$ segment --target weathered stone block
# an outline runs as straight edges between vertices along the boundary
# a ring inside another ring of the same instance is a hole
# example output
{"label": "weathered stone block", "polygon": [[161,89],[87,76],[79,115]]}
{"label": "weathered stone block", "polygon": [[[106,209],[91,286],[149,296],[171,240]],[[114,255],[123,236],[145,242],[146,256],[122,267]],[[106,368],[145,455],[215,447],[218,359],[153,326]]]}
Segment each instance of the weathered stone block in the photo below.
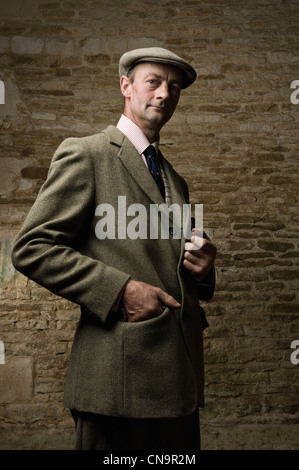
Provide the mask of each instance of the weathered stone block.
{"label": "weathered stone block", "polygon": [[25,403],[31,400],[33,393],[33,359],[26,357],[6,357],[5,365],[0,365],[0,404],[3,405],[13,403]]}
{"label": "weathered stone block", "polygon": [[12,51],[17,54],[40,54],[44,46],[44,43],[40,38],[32,37],[14,36],[12,39]]}

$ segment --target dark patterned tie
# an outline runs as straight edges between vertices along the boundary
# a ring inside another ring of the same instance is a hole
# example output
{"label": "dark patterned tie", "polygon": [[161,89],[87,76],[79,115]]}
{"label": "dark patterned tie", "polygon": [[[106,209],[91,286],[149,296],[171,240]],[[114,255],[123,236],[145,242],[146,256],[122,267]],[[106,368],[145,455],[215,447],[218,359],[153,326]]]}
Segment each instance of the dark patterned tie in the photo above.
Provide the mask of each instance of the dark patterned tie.
{"label": "dark patterned tie", "polygon": [[156,150],[154,146],[150,145],[144,152],[145,157],[146,156],[148,168],[158,187],[164,200],[165,200],[165,190],[163,181],[157,164],[156,157]]}

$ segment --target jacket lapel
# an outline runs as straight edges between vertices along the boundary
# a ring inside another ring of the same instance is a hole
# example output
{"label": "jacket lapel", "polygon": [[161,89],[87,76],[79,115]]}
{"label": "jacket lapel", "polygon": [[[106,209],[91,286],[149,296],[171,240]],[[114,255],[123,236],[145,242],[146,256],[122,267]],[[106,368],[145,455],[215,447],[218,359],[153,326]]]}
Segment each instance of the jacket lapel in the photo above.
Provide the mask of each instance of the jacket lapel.
{"label": "jacket lapel", "polygon": [[157,204],[162,204],[164,201],[157,186],[145,165],[142,159],[131,142],[125,137],[123,133],[113,126],[109,126],[105,132],[108,136],[111,143],[119,147],[118,157],[126,168],[132,177],[140,187],[153,202]]}
{"label": "jacket lapel", "polygon": [[[172,166],[167,160],[162,157],[163,168],[166,174],[170,188],[172,199],[172,204],[178,204],[181,208],[181,222],[180,226],[182,230],[181,231],[181,251],[184,252],[185,239],[184,234],[187,234],[191,215],[187,206],[188,202],[186,199],[186,195],[184,195],[184,191],[182,187],[181,182],[177,174],[174,170]],[[184,210],[186,210],[186,216],[182,215]]]}
{"label": "jacket lapel", "polygon": [[169,184],[171,193],[172,201],[172,203],[176,203],[182,205],[182,204],[186,204],[186,201],[184,197],[182,188],[178,177],[171,164],[165,159],[161,153],[160,154],[161,158],[161,162]]}

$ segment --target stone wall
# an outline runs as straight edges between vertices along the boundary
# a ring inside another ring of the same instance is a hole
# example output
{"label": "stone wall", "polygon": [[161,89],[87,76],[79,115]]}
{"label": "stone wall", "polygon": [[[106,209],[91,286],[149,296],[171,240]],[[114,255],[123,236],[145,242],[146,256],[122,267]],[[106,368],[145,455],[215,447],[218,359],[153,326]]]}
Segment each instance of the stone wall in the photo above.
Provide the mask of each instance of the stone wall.
{"label": "stone wall", "polygon": [[53,152],[64,138],[95,133],[118,120],[124,104],[119,90],[118,63],[120,55],[128,49],[146,46],[161,46],[171,49],[191,62],[199,74],[197,82],[183,93],[177,112],[161,134],[162,152],[188,181],[192,203],[204,203],[204,222],[218,248],[217,271],[217,288],[214,299],[206,306],[210,326],[205,332],[206,386],[206,407],[201,413],[203,449],[298,449],[298,359],[294,341],[299,339],[298,316],[298,226],[299,218],[297,196],[299,93],[297,98],[299,74],[299,0],[166,0],[152,1],[84,0],[0,0],[0,112],[1,134],[0,175],[0,271],[1,291],[0,342],[2,348],[0,366],[0,449],[71,449],[73,445],[73,422],[61,402],[69,353],[78,316],[77,307],[51,294],[16,272],[11,265],[10,252],[14,238],[45,179]]}

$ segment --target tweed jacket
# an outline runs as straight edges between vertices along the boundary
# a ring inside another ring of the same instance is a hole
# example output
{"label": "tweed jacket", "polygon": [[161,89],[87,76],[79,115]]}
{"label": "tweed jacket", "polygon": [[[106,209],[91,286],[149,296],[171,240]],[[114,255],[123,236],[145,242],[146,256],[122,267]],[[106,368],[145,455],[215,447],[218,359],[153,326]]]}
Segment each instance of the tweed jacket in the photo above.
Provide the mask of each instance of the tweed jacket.
{"label": "tweed jacket", "polygon": [[[203,353],[202,318],[197,286],[192,276],[182,265],[185,239],[164,238],[150,239],[119,237],[100,239],[96,235],[98,221],[97,206],[109,203],[115,210],[116,223],[125,215],[118,210],[119,196],[126,196],[127,207],[137,202],[147,208],[152,204],[162,204],[163,200],[154,181],[133,145],[115,126],[109,126],[106,130],[93,136],[66,139],[56,151],[49,169],[48,177],[27,217],[15,243],[12,254],[13,265],[22,273],[54,293],[81,306],[81,313],[72,347],[64,397],[64,402],[67,408],[114,416],[135,417],[174,417],[187,415],[203,404]],[[179,310],[165,309],[160,316],[138,323],[126,322],[113,307],[128,279],[142,281],[161,288],[183,305]],[[187,183],[175,171],[167,160],[162,157],[162,165],[169,182],[173,203],[182,205],[188,201]],[[201,296],[208,300],[213,294],[213,287],[201,289]]]}

